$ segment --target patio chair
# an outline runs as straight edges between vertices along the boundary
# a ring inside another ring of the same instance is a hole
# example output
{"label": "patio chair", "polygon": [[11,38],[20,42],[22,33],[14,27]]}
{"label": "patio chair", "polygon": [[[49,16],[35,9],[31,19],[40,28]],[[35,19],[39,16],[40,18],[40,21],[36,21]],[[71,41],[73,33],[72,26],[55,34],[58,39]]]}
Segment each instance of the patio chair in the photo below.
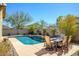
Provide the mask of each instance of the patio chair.
{"label": "patio chair", "polygon": [[58,42],[57,50],[59,50],[63,51],[63,48],[66,47],[67,47],[67,36],[64,36],[63,40],[60,42]]}
{"label": "patio chair", "polygon": [[67,36],[64,36],[64,37],[63,41],[58,44],[59,45],[57,50],[61,48],[64,53],[67,53],[69,50],[69,48],[72,36],[69,36],[69,39],[67,41]]}
{"label": "patio chair", "polygon": [[63,46],[67,44],[67,36],[64,36],[64,38],[62,42],[62,44]]}
{"label": "patio chair", "polygon": [[70,44],[72,37],[73,36],[69,36],[68,43],[68,47],[71,48],[72,48],[72,45]]}
{"label": "patio chair", "polygon": [[68,43],[69,44],[70,44],[72,37],[73,36],[69,36]]}
{"label": "patio chair", "polygon": [[51,41],[49,36],[44,36],[45,42],[44,41],[44,46],[46,46],[46,49],[51,50],[53,49],[53,41]]}
{"label": "patio chair", "polygon": [[72,37],[73,36],[69,36],[69,38],[66,43],[63,47],[64,48],[64,52],[67,53],[69,51],[70,45],[72,47],[70,44]]}

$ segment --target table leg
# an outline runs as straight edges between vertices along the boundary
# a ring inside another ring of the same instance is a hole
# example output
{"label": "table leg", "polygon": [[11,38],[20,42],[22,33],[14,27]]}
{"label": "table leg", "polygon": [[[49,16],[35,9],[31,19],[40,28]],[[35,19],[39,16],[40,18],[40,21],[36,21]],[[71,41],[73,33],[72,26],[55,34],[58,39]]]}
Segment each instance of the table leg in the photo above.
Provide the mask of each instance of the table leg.
{"label": "table leg", "polygon": [[57,53],[57,50],[58,42],[55,42],[55,50]]}

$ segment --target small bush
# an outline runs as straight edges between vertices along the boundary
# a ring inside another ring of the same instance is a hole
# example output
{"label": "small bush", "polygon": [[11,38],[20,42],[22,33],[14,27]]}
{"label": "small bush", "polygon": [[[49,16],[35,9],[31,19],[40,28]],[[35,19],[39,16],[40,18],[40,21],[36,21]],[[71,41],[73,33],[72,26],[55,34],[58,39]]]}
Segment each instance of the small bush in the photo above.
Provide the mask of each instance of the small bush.
{"label": "small bush", "polygon": [[10,55],[11,46],[9,42],[7,41],[4,41],[0,42],[0,56],[6,56]]}

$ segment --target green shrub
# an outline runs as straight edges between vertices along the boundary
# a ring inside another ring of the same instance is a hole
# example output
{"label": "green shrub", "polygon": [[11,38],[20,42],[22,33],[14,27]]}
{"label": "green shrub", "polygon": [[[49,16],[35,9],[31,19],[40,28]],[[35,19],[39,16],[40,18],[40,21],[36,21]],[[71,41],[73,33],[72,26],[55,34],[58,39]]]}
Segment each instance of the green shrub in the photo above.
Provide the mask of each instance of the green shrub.
{"label": "green shrub", "polygon": [[0,43],[0,56],[7,56],[11,54],[9,53],[11,49],[11,46],[9,42],[7,41],[3,41],[1,42]]}

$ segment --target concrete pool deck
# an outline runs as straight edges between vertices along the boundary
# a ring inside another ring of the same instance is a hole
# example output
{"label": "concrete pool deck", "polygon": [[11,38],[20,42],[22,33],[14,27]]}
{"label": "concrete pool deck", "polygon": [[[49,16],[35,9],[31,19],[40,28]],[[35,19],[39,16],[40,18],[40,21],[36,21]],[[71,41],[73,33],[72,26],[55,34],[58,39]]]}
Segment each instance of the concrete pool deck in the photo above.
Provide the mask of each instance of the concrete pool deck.
{"label": "concrete pool deck", "polygon": [[[43,43],[31,45],[27,45],[23,44],[18,40],[15,38],[9,38],[9,39],[14,47],[16,51],[19,56],[57,56],[57,54],[50,51],[48,52],[44,50],[44,44]],[[79,45],[76,45],[72,44],[72,49],[70,49],[68,53],[64,54],[61,55],[63,56],[70,56],[75,53],[75,52],[79,50]]]}

